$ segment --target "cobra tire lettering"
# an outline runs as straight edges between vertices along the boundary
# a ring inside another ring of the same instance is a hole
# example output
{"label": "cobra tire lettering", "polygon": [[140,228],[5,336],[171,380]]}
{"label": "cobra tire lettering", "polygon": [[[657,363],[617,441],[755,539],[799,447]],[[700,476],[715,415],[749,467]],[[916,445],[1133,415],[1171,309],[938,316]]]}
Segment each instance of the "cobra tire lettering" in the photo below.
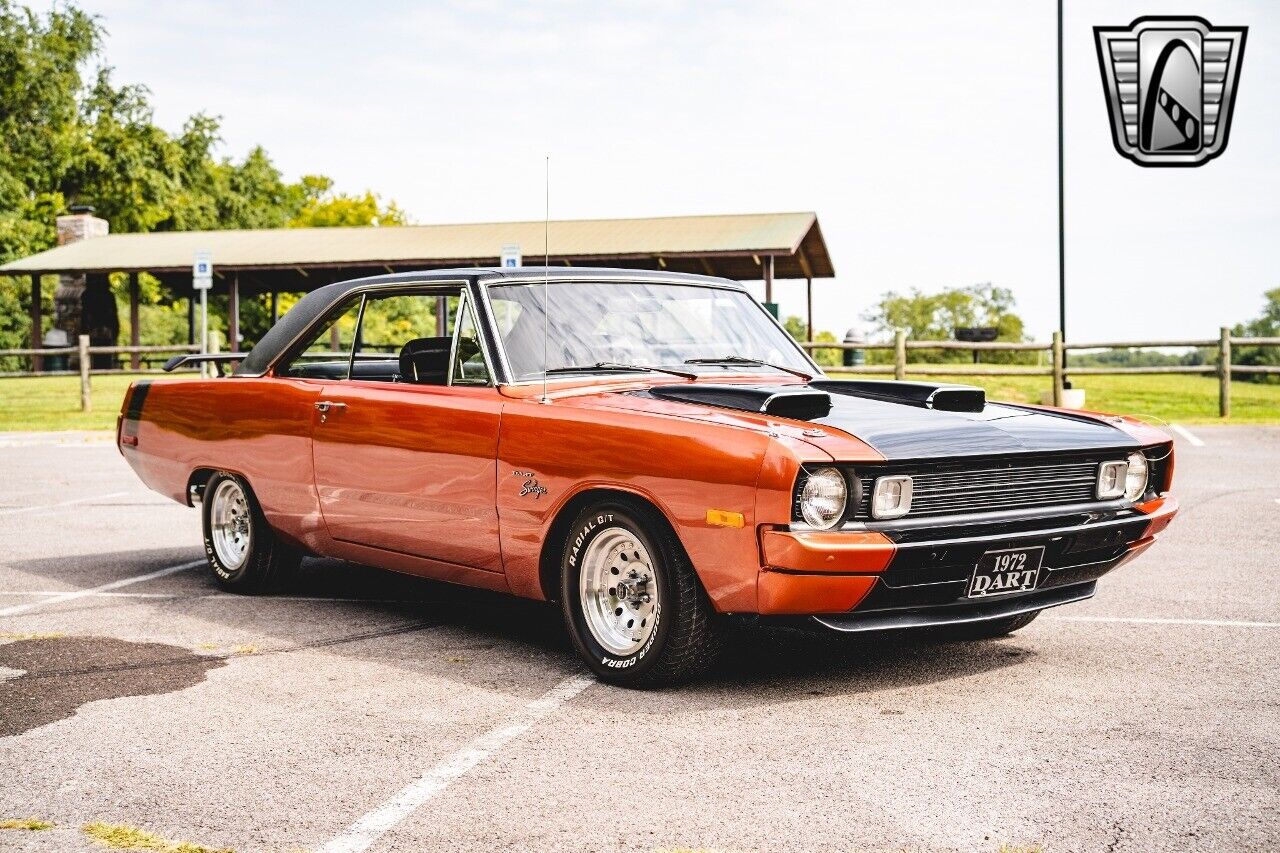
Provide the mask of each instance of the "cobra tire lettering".
{"label": "cobra tire lettering", "polygon": [[657,638],[661,617],[661,603],[655,607],[654,616],[654,629],[644,647],[637,653],[630,657],[622,659],[602,657],[601,664],[613,668],[628,668],[638,663],[648,654]]}

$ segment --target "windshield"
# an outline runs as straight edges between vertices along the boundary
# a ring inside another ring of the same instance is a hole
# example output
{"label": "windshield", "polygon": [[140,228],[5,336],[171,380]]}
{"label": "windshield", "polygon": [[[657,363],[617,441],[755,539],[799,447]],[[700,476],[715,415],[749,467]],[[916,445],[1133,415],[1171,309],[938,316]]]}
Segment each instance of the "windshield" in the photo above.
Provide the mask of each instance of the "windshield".
{"label": "windshield", "polygon": [[[790,337],[774,323],[746,292],[703,286],[654,283],[580,282],[551,282],[547,288],[549,307],[547,323],[546,367],[552,370],[605,364],[679,367],[697,372],[752,371],[770,372],[770,368],[739,364],[685,366],[690,360],[730,358],[759,360],[807,373],[814,371]],[[541,281],[516,284],[491,285],[489,293],[498,332],[515,381],[541,378],[544,365],[544,295]]]}

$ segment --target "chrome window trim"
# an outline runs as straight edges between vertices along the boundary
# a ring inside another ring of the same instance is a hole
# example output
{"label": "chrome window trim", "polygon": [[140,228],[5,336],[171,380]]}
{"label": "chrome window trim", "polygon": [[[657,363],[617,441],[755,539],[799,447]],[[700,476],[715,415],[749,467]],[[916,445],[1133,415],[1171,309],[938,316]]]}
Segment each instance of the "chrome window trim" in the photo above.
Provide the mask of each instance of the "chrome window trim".
{"label": "chrome window trim", "polygon": [[[455,373],[459,350],[460,331],[462,327],[462,320],[464,312],[470,307],[471,298],[468,290],[464,288],[459,299],[459,305],[455,313],[446,386],[455,387]],[[468,388],[494,387],[494,374],[487,355],[480,321],[476,312],[472,311],[472,321],[481,344],[481,354],[488,376],[488,381],[481,383],[468,382],[456,386]]]}
{"label": "chrome window trim", "polygon": [[368,301],[368,294],[360,294],[360,306],[358,310],[355,325],[353,331],[353,338],[348,360],[348,372],[345,381],[351,381],[354,374],[354,363],[356,359],[356,346],[361,343],[362,333],[362,325]]}
{"label": "chrome window trim", "polygon": [[[354,296],[361,296],[363,305],[363,297],[372,292],[379,291],[395,291],[408,289],[427,290],[438,287],[443,288],[459,287],[464,292],[471,280],[464,278],[460,279],[417,280],[406,282],[373,282],[353,288],[343,294],[343,299]],[[275,375],[275,371],[281,362],[291,357],[294,349],[300,341],[328,320],[333,315],[325,314],[304,328],[282,348],[280,354],[259,373],[251,373],[235,374],[240,378],[258,378],[269,375]]]}
{"label": "chrome window trim", "polygon": [[[784,336],[814,372],[814,378],[823,378],[825,374],[808,353],[803,350],[775,317],[740,284],[729,282],[692,280],[675,277],[608,275],[593,275],[589,276],[551,276],[545,279],[528,276],[503,278],[497,277],[477,281],[483,293],[490,321],[495,323],[493,330],[493,339],[502,361],[506,380],[497,384],[508,386],[541,385],[544,377],[517,381],[511,379],[513,374],[496,328],[496,316],[493,311],[488,292],[490,287],[511,286],[539,286],[545,284],[580,283],[602,283],[657,284],[678,285],[730,291],[746,295],[750,300]],[[647,371],[610,371],[612,377],[651,376]],[[743,364],[744,372],[748,366]]]}

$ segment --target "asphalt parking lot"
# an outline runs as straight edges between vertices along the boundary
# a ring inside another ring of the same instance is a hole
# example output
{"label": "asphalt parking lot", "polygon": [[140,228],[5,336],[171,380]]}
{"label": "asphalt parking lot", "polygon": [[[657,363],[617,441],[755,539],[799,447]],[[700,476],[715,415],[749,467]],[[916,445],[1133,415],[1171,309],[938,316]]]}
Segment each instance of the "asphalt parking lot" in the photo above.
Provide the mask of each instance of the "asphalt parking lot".
{"label": "asphalt parking lot", "polygon": [[221,594],[202,572],[198,513],[143,490],[107,439],[4,434],[0,443],[0,818],[37,818],[55,825],[44,831],[0,830],[0,851],[102,850],[81,829],[92,821],[141,828],[172,840],[234,851],[353,850],[1000,850],[1263,850],[1280,841],[1280,429],[1205,427],[1178,439],[1177,486],[1183,513],[1153,549],[1102,582],[1095,600],[1049,612],[1013,638],[973,643],[845,638],[760,629],[740,634],[728,659],[704,683],[648,694],[611,688],[581,674],[553,608],[328,561],[309,561],[297,585],[281,597],[249,598]]}

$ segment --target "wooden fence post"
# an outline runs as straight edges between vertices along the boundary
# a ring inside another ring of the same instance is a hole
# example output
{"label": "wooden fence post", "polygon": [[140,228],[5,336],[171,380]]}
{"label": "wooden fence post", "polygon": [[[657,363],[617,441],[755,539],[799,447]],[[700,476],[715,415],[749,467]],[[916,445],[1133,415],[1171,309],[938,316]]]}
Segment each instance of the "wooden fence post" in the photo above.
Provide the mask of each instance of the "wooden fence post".
{"label": "wooden fence post", "polygon": [[906,331],[898,328],[895,332],[895,360],[894,375],[895,379],[900,381],[905,379],[906,369]]}
{"label": "wooden fence post", "polygon": [[[208,350],[210,354],[219,354],[221,350],[221,332],[215,329],[210,329],[208,337]],[[202,378],[208,378],[214,375],[219,375],[219,370],[215,369],[210,363],[202,362],[200,367]]]}
{"label": "wooden fence post", "polygon": [[1229,327],[1221,327],[1220,331],[1219,354],[1219,401],[1220,417],[1229,419],[1231,411],[1231,362],[1232,358],[1231,343],[1231,331]]}
{"label": "wooden fence post", "polygon": [[1065,353],[1061,331],[1054,331],[1052,341],[1052,379],[1053,383],[1052,398],[1054,406],[1059,407],[1063,405]]}
{"label": "wooden fence post", "polygon": [[85,413],[92,411],[90,377],[91,357],[89,352],[90,340],[89,335],[80,335],[78,339],[81,409]]}

